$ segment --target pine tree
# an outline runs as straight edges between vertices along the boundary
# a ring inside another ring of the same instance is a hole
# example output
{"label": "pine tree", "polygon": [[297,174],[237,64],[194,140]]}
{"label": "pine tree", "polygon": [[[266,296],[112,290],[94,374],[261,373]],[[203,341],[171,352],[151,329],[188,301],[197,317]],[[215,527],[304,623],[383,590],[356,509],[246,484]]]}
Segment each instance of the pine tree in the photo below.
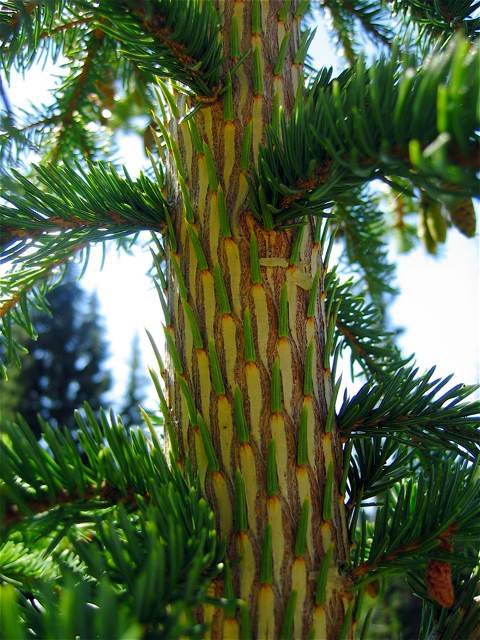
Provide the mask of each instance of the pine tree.
{"label": "pine tree", "polygon": [[19,412],[37,436],[41,431],[36,414],[56,425],[60,425],[75,429],[74,410],[88,400],[95,411],[100,407],[111,384],[111,374],[103,368],[107,354],[107,347],[98,310],[98,302],[94,293],[87,302],[85,292],[79,287],[74,274],[70,275],[47,295],[49,313],[37,311],[32,314],[32,320],[38,333],[38,339],[19,340],[28,353],[23,357],[21,369],[13,368],[8,372],[9,380],[0,386],[1,401],[0,414],[12,418]]}
{"label": "pine tree", "polygon": [[122,417],[122,420],[126,427],[142,424],[142,418],[138,407],[145,404],[147,379],[142,368],[140,344],[138,333],[136,333],[132,341],[132,346],[131,355],[129,363],[129,373],[127,381],[125,393],[119,413]]}
{"label": "pine tree", "polygon": [[[471,198],[478,194],[478,20],[474,1],[326,0],[321,3],[349,63],[343,73],[312,69],[307,53],[311,38],[307,0],[125,0],[6,2],[0,14],[4,68],[28,69],[41,55],[65,56],[69,69],[52,105],[19,121],[5,113],[4,165],[32,146],[41,148],[43,161],[30,173],[16,169],[4,173],[6,204],[0,207],[3,255],[15,265],[4,279],[0,310],[9,357],[18,357],[11,326],[16,321],[33,331],[28,314],[68,262],[90,244],[149,230],[168,353],[165,361],[154,344],[160,375],[152,371],[164,417],[169,450],[163,455],[153,427],[150,440],[140,430],[127,433],[115,414],[76,413],[84,462],[68,433],[43,424],[48,450],[38,447],[25,423],[7,424],[1,446],[5,533],[2,554],[5,637],[197,638],[366,638],[375,600],[391,576],[403,576],[423,603],[421,638],[477,638],[480,632],[477,567],[480,514],[478,483],[479,403],[469,399],[474,389],[423,373],[401,355],[384,323],[392,272],[385,252],[386,219],[375,194],[379,180],[391,190],[402,230],[401,207],[417,210],[426,246],[432,251],[452,224],[468,236],[475,232]],[[109,163],[110,132],[135,112],[132,104],[152,111],[151,126],[145,139],[153,168],[134,179]],[[348,353],[365,386],[337,402],[341,382],[337,370],[340,357]],[[330,259],[336,230],[356,278],[345,281]],[[367,63],[360,50],[366,36],[378,47],[374,61]],[[377,511],[373,524],[366,517],[372,502]],[[121,108],[113,118],[116,91]]]}

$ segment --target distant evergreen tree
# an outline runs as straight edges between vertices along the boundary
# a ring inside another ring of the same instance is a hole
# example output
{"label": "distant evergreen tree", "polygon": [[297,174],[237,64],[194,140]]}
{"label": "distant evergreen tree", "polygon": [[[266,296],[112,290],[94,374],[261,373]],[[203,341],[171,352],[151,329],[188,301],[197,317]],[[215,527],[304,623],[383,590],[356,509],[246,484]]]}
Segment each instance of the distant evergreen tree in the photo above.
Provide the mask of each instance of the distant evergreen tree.
{"label": "distant evergreen tree", "polygon": [[146,389],[147,379],[143,371],[139,338],[136,332],[132,341],[132,348],[129,366],[129,373],[125,395],[120,411],[123,424],[128,427],[142,423],[142,418],[138,406],[144,404],[146,400]]}
{"label": "distant evergreen tree", "polygon": [[19,412],[33,428],[37,437],[40,432],[37,415],[56,424],[75,428],[74,411],[88,399],[95,408],[99,407],[111,385],[111,375],[103,367],[107,354],[107,344],[104,338],[105,331],[98,312],[98,303],[95,293],[89,297],[76,281],[74,275],[70,276],[51,291],[48,297],[51,315],[37,311],[32,315],[39,334],[37,341],[29,338],[23,342],[29,353],[24,359],[22,368],[11,370],[8,382],[2,384],[0,391],[0,416],[10,417]]}

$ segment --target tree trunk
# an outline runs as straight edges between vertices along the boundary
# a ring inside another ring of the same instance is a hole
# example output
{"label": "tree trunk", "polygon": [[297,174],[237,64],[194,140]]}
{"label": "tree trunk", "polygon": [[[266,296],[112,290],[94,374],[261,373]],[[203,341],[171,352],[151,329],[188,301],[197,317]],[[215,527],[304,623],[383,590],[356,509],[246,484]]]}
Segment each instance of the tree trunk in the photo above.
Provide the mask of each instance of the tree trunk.
{"label": "tree trunk", "polygon": [[[213,638],[247,637],[249,623],[253,638],[339,638],[349,604],[345,581],[338,572],[348,555],[344,505],[338,489],[342,472],[341,448],[335,428],[325,428],[331,387],[328,362],[324,362],[326,326],[323,303],[321,248],[310,223],[300,233],[296,230],[269,231],[262,228],[248,210],[246,160],[254,162],[274,110],[291,108],[303,69],[292,61],[299,44],[299,19],[291,11],[281,20],[281,0],[258,2],[229,0],[220,6],[228,65],[246,50],[253,50],[232,81],[232,110],[227,96],[205,105],[193,118],[171,128],[171,159],[177,162],[181,191],[189,193],[190,206],[184,197],[173,222],[172,238],[168,251],[168,318],[167,339],[170,355],[166,375],[173,430],[171,446],[180,464],[189,459],[218,518],[218,525],[227,542],[227,569],[224,580],[215,587],[218,595],[233,593],[247,602],[244,612],[204,610]],[[280,75],[273,74],[282,41],[286,32],[290,34],[285,59]]]}

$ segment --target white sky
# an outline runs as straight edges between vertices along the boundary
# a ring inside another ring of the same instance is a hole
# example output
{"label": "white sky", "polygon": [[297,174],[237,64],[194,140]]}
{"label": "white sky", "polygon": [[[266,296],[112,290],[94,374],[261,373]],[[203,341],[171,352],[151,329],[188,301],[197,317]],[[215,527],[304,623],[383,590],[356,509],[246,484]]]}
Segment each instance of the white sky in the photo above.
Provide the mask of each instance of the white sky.
{"label": "white sky", "polygon": [[[442,376],[455,372],[455,382],[480,383],[480,248],[479,235],[474,239],[466,239],[453,229],[448,232],[448,240],[436,258],[427,255],[421,246],[407,255],[397,255],[393,243],[391,249],[397,263],[398,284],[402,292],[391,307],[391,318],[394,326],[405,328],[399,342],[406,356],[415,351],[417,363],[422,370],[437,364],[437,374]],[[160,305],[146,272],[150,265],[149,255],[138,247],[131,256],[117,255],[114,250],[110,251],[102,271],[99,270],[100,252],[94,251],[82,283],[88,289],[97,291],[102,311],[107,323],[111,356],[108,364],[115,376],[115,385],[110,395],[113,405],[120,405],[127,374],[133,336],[138,331],[141,340],[144,362],[155,367],[154,359],[143,328],[148,328],[160,346],[162,342],[161,315]],[[44,71],[33,70],[24,81],[13,73],[8,93],[13,105],[27,108],[30,101],[36,103],[49,101],[48,89],[52,86],[52,69],[47,67]],[[133,173],[146,164],[141,140],[133,135],[119,140],[120,151],[129,170]],[[310,50],[318,67],[333,65],[338,61],[327,43],[325,30],[320,27]],[[151,408],[155,405],[152,394]]]}

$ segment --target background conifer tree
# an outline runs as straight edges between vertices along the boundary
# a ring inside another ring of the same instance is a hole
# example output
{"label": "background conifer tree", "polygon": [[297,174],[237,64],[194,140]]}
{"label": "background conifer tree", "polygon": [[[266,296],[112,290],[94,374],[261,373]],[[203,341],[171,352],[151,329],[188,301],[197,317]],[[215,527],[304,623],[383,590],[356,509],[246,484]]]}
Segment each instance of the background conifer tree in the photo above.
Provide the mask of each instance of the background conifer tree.
{"label": "background conifer tree", "polygon": [[[168,446],[166,457],[147,413],[143,416],[152,438],[140,430],[127,432],[119,417],[85,408],[76,418],[83,459],[68,432],[42,424],[48,448],[40,448],[23,420],[7,424],[0,445],[5,534],[0,558],[5,579],[2,627],[5,637],[72,637],[366,638],[376,599],[393,576],[402,576],[423,603],[420,638],[476,638],[480,631],[477,601],[480,506],[478,486],[479,404],[470,398],[474,389],[418,370],[397,348],[385,322],[392,270],[385,247],[386,221],[376,195],[378,180],[389,188],[398,216],[397,232],[404,233],[403,213],[412,208],[426,248],[433,253],[452,225],[469,237],[476,232],[472,197],[478,195],[478,21],[475,2],[326,1],[320,6],[349,62],[342,74],[312,69],[307,50],[311,41],[307,0],[59,2],[5,2],[0,13],[3,69],[27,69],[43,55],[65,56],[68,70],[51,106],[27,114],[24,121],[4,113],[3,178],[5,204],[0,207],[3,258],[13,263],[3,281],[0,314],[7,358],[19,358],[11,326],[16,322],[33,332],[30,313],[66,264],[90,244],[150,230],[154,278],[163,312],[167,357],[157,352],[158,372],[151,371],[163,413]],[[135,179],[112,164],[110,134],[140,108],[151,109],[151,128],[144,137],[152,167]],[[340,399],[339,357],[348,355],[365,385]],[[331,257],[336,229],[355,279],[341,278]],[[43,161],[31,171],[12,167],[27,149],[39,147]],[[365,36],[378,47],[371,63],[360,55]],[[366,516],[373,502],[376,512],[373,523]]]}
{"label": "background conifer tree", "polygon": [[131,355],[129,362],[129,372],[125,392],[119,412],[122,417],[122,420],[126,427],[142,424],[142,419],[139,407],[141,405],[145,405],[147,378],[142,367],[142,362],[139,337],[136,332],[132,341]]}
{"label": "background conifer tree", "polygon": [[95,295],[88,296],[77,283],[78,276],[73,273],[47,294],[49,313],[37,311],[32,314],[32,320],[38,333],[38,339],[29,338],[20,342],[28,352],[22,359],[21,369],[11,368],[8,373],[9,379],[0,386],[1,401],[0,414],[13,420],[16,413],[21,413],[38,437],[41,431],[36,414],[56,425],[66,426],[71,429],[75,429],[74,410],[88,400],[95,411],[105,402],[105,395],[111,387],[111,374],[104,368],[107,355],[107,345]]}

